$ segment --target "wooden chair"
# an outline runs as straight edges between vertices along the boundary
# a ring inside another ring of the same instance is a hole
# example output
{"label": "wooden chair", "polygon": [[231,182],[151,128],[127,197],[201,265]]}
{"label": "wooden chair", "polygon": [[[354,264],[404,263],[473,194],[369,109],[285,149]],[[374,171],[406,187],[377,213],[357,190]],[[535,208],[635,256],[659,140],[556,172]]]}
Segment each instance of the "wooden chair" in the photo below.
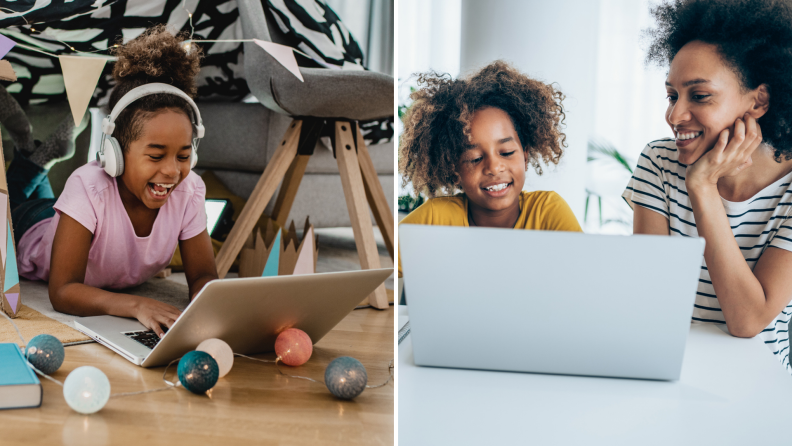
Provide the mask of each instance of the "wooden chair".
{"label": "wooden chair", "polygon": [[[300,68],[305,83],[301,82],[255,44],[245,42],[245,72],[250,89],[263,105],[277,112],[291,116],[293,120],[265,169],[217,257],[218,276],[224,277],[281,182],[282,186],[275,203],[272,218],[281,225],[285,224],[308,162],[320,137],[329,135],[337,162],[362,269],[381,268],[369,211],[373,213],[392,260],[394,256],[394,236],[393,215],[381,186],[357,122],[361,120],[389,117],[393,115],[393,78],[377,72]],[[245,38],[272,41],[260,0],[239,0],[238,5]],[[389,305],[383,284],[367,298],[372,306],[382,309]]]}

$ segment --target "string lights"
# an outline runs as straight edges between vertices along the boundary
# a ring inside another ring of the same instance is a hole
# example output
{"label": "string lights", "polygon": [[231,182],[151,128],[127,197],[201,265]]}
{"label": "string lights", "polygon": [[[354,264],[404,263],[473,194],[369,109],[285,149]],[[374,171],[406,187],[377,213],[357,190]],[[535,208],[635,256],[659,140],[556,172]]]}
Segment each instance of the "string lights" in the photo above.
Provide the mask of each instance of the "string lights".
{"label": "string lights", "polygon": [[[389,364],[389,376],[383,383],[376,385],[367,385],[368,377],[365,367],[356,359],[349,357],[337,357],[325,369],[324,382],[308,377],[285,374],[279,367],[279,362],[287,363],[283,356],[289,357],[292,363],[304,364],[312,354],[312,343],[309,336],[299,329],[291,328],[280,333],[276,340],[277,359],[273,360],[260,359],[232,352],[228,344],[217,338],[208,339],[200,344],[198,348],[170,362],[165,368],[162,378],[166,386],[148,390],[111,394],[111,387],[106,375],[96,367],[88,366],[79,367],[72,371],[63,382],[49,376],[60,368],[64,356],[62,343],[50,334],[39,335],[27,342],[12,319],[0,310],[3,316],[11,322],[26,350],[25,358],[29,366],[40,376],[62,387],[65,401],[76,412],[88,414],[101,410],[111,398],[158,392],[182,387],[194,393],[211,395],[211,390],[220,378],[231,370],[234,355],[265,363],[274,363],[278,372],[284,376],[324,384],[332,394],[341,399],[354,399],[367,388],[385,387],[393,378],[393,359]],[[174,383],[167,379],[168,370],[176,361],[178,381]],[[48,357],[46,361],[31,359],[40,352]],[[221,375],[221,363],[225,373]]]}

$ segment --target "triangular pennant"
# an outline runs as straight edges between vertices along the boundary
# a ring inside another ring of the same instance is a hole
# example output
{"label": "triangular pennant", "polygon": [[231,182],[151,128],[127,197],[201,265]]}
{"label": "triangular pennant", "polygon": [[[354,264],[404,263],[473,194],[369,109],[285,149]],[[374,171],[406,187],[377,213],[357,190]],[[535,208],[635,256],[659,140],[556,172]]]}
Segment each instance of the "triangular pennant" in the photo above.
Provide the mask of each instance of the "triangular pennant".
{"label": "triangular pennant", "polygon": [[68,56],[58,56],[61,66],[66,91],[68,100],[74,120],[75,126],[79,126],[84,116],[94,92],[96,86],[106,63],[107,59],[98,57]]}
{"label": "triangular pennant", "polygon": [[269,255],[266,263],[262,273],[262,277],[269,277],[278,275],[279,258],[280,251],[281,237],[281,232],[282,231],[278,230],[274,241],[271,246]]}
{"label": "triangular pennant", "polygon": [[7,259],[5,267],[4,281],[3,284],[4,292],[8,291],[11,288],[19,283],[19,279],[16,259],[11,230],[10,222],[7,222],[7,235],[6,242],[7,244],[6,249]]}
{"label": "triangular pennant", "polygon": [[13,313],[17,313],[18,309],[19,293],[6,293],[5,295],[6,299],[9,303],[12,309]]}
{"label": "triangular pennant", "polygon": [[15,46],[15,42],[11,39],[3,35],[0,35],[0,60]]}
{"label": "triangular pennant", "polygon": [[305,82],[300,71],[292,48],[288,46],[278,44],[271,42],[266,42],[258,39],[254,39],[255,43],[259,45],[263,49],[285,68],[289,71],[302,82]]}
{"label": "triangular pennant", "polygon": [[0,80],[9,81],[16,81],[17,77],[15,72],[12,67],[9,61],[5,60],[0,60]]}
{"label": "triangular pennant", "polygon": [[[0,221],[7,221],[8,201],[8,195],[0,192]],[[5,232],[0,232],[0,254],[2,258],[2,265],[5,265],[6,261],[6,251],[7,247],[5,237],[6,239],[7,233]]]}
{"label": "triangular pennant", "polygon": [[305,233],[293,274],[293,275],[312,274],[315,272],[314,267],[314,254],[313,231],[312,227]]}

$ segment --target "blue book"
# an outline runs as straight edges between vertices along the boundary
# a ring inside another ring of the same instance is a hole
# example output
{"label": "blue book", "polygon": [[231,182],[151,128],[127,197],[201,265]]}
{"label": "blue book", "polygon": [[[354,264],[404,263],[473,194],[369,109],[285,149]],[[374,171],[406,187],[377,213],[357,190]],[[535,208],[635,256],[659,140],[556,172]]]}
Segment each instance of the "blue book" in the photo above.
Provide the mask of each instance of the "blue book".
{"label": "blue book", "polygon": [[18,345],[14,343],[0,343],[0,409],[10,409],[40,407],[42,400],[42,387],[38,378],[35,373],[26,362]]}

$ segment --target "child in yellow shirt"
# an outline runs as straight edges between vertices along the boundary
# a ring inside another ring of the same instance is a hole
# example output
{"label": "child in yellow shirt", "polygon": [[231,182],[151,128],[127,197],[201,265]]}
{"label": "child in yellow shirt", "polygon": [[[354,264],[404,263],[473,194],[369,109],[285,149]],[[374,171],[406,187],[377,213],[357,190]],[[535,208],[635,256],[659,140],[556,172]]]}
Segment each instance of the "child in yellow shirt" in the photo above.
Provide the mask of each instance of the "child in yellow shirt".
{"label": "child in yellow shirt", "polygon": [[557,193],[550,191],[523,192],[527,168],[532,165],[538,174],[542,174],[541,163],[557,164],[566,145],[562,129],[564,117],[563,94],[552,86],[530,78],[503,61],[496,61],[470,77],[455,80],[432,72],[421,74],[417,81],[424,86],[412,93],[413,104],[403,118],[404,128],[399,147],[399,170],[405,185],[410,182],[416,192],[425,192],[431,198],[405,218],[401,223],[456,226],[471,226],[570,231],[583,232],[568,204]]}

